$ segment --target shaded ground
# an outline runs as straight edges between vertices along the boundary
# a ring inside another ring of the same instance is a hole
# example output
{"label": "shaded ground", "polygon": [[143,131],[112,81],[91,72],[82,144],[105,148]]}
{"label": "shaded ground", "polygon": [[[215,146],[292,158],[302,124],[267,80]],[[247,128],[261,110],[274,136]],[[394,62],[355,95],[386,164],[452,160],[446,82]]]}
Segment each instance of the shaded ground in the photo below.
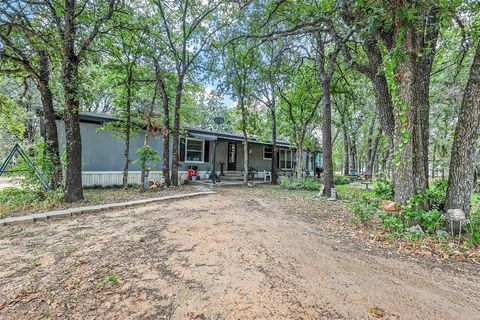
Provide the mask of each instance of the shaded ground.
{"label": "shaded ground", "polygon": [[153,191],[147,191],[142,194],[138,192],[138,187],[120,188],[88,188],[84,189],[84,200],[72,203],[66,203],[61,200],[62,196],[61,190],[58,194],[48,195],[45,200],[39,201],[21,201],[12,198],[12,202],[0,202],[0,217],[11,217],[47,211],[77,207],[112,203],[133,200],[155,197],[159,197],[176,194],[183,193],[195,192],[196,190],[192,185],[184,185],[174,189],[160,189]]}
{"label": "shaded ground", "polygon": [[11,180],[12,179],[8,179],[10,178],[0,176],[0,190],[7,187],[13,187],[14,185]]}
{"label": "shaded ground", "polygon": [[38,223],[25,227],[7,227],[0,229],[0,318],[11,319],[59,318],[138,319],[370,319],[376,315],[385,319],[480,319],[480,272],[477,265],[457,262],[445,262],[398,255],[383,248],[371,247],[350,238],[347,232],[331,227],[338,217],[347,213],[337,204],[326,202],[313,206],[294,193],[262,187],[253,189],[225,188],[216,195],[78,217],[74,219]]}

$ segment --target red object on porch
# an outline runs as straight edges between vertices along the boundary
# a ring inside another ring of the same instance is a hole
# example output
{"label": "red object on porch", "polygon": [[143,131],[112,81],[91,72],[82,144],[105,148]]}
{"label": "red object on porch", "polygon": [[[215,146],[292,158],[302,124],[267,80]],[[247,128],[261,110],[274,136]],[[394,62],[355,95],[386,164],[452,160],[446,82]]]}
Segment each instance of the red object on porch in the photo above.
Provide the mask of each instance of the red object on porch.
{"label": "red object on porch", "polygon": [[188,177],[197,176],[197,170],[195,170],[190,167],[188,170]]}

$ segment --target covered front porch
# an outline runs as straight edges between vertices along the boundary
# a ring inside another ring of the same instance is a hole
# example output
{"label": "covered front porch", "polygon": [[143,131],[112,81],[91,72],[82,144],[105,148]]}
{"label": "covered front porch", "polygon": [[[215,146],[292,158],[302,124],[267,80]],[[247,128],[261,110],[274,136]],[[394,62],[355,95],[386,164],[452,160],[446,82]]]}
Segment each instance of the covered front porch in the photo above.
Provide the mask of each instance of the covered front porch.
{"label": "covered front porch", "polygon": [[[243,137],[240,135],[221,133],[217,133],[209,131],[196,129],[188,129],[188,134],[181,139],[180,146],[181,173],[187,173],[190,168],[197,171],[200,180],[208,179],[214,169],[220,180],[237,181],[243,181],[243,175],[245,170],[244,157]],[[259,141],[253,137],[248,140],[248,170],[250,180],[263,181],[266,174],[270,173],[272,167],[273,149],[271,143]],[[290,175],[296,166],[295,156],[295,152],[287,141],[277,141],[277,150],[276,165],[279,175]],[[307,175],[312,175],[316,167],[321,167],[321,158],[319,152],[305,152],[302,161],[302,167]]]}

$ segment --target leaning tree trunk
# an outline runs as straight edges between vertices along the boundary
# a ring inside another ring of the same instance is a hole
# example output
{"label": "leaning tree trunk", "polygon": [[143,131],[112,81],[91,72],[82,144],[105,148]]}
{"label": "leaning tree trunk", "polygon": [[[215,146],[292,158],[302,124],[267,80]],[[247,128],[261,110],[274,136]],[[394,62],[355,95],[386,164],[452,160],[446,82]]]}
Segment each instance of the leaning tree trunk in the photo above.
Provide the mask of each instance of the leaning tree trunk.
{"label": "leaning tree trunk", "polygon": [[456,127],[452,149],[445,209],[462,209],[468,218],[470,211],[470,198],[474,185],[475,166],[477,155],[477,145],[479,132],[480,112],[480,42],[476,49],[472,66],[471,66],[469,78],[466,86],[458,120]]}
{"label": "leaning tree trunk", "polygon": [[49,85],[50,74],[49,61],[48,56],[44,53],[40,55],[40,68],[39,79],[37,82],[37,87],[40,93],[41,97],[44,114],[45,128],[45,135],[46,151],[49,158],[53,165],[52,174],[50,185],[52,189],[56,189],[62,185],[62,167],[59,152],[59,148],[57,126],[55,120],[55,113],[53,99],[53,95]]}
{"label": "leaning tree trunk", "polygon": [[64,193],[65,201],[70,202],[78,201],[83,199],[82,176],[82,147],[79,118],[79,112],[80,108],[78,87],[79,83],[79,77],[78,73],[79,63],[79,59],[75,52],[75,29],[74,24],[75,10],[75,4],[73,0],[67,0],[65,3],[65,30],[63,39],[62,58],[62,80],[65,104],[65,113],[64,117],[66,141],[66,161],[65,188]]}
{"label": "leaning tree trunk", "polygon": [[272,148],[271,179],[271,183],[272,185],[276,184],[277,178],[277,136],[276,129],[277,131],[276,124],[276,115],[275,106],[272,106],[270,110],[271,111],[272,121]]}
{"label": "leaning tree trunk", "polygon": [[375,99],[375,103],[378,117],[380,121],[380,125],[382,130],[386,136],[388,144],[390,149],[393,149],[394,145],[394,131],[395,125],[392,100],[385,73],[383,70],[383,58],[376,39],[371,36],[364,41],[364,47],[367,54],[370,66],[373,72],[364,73],[371,79]]}

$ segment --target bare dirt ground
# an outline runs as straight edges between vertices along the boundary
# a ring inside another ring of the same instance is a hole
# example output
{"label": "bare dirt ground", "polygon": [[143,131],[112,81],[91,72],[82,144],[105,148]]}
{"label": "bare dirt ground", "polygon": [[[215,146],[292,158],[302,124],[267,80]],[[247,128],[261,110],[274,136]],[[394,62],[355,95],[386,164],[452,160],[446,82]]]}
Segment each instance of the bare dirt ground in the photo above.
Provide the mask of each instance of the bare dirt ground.
{"label": "bare dirt ground", "polygon": [[14,185],[11,180],[12,179],[10,179],[6,177],[0,177],[0,189],[7,188],[5,187],[10,187],[14,186]]}
{"label": "bare dirt ground", "polygon": [[399,255],[384,248],[370,247],[351,238],[347,234],[325,226],[346,212],[337,204],[324,202],[313,208],[291,193],[263,187],[253,189],[227,188],[214,195],[97,214],[21,227],[7,227],[0,229],[0,319],[35,319],[48,318],[71,319],[370,319],[376,317],[387,319],[480,319],[480,273],[478,265],[458,262],[447,262]]}

